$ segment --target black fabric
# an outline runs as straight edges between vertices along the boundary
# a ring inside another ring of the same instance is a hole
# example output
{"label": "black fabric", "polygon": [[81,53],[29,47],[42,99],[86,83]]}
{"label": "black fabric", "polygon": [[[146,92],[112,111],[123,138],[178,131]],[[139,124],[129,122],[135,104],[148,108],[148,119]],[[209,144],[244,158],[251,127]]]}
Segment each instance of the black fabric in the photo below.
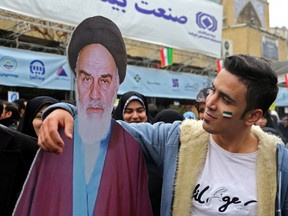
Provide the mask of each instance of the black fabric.
{"label": "black fabric", "polygon": [[283,133],[279,132],[281,131],[271,127],[263,127],[262,129],[264,132],[278,136],[283,142],[283,143],[287,143],[287,139],[281,134]]}
{"label": "black fabric", "polygon": [[10,128],[11,129],[17,130],[17,120],[12,118],[3,118],[5,119],[0,119],[0,124],[4,125],[5,126]]}
{"label": "black fabric", "polygon": [[123,112],[124,106],[127,100],[134,95],[138,97],[143,101],[145,107],[147,118],[148,116],[148,121],[150,124],[153,120],[153,119],[150,114],[148,108],[148,104],[145,96],[137,92],[133,91],[128,91],[130,92],[127,92],[120,97],[118,104],[113,113],[113,118],[116,120],[123,120]]}
{"label": "black fabric", "polygon": [[17,129],[20,132],[30,136],[38,138],[37,137],[37,136],[33,126],[32,122],[35,117],[40,109],[45,105],[47,104],[49,105],[59,102],[56,99],[48,96],[38,96],[40,97],[36,97],[28,101],[24,114],[21,120]]}
{"label": "black fabric", "polygon": [[149,196],[154,216],[160,216],[161,203],[162,189],[163,178],[161,174],[160,175],[161,172],[157,167],[151,164],[147,163],[146,163],[148,178],[148,184]]}
{"label": "black fabric", "polygon": [[110,53],[113,57],[117,67],[120,81],[122,83],[126,75],[127,58],[126,53],[126,49],[124,41],[120,31],[116,24],[110,20],[101,16],[94,16],[86,19],[79,24],[75,29],[72,35],[71,40],[68,47],[68,58],[69,64],[73,72],[75,72],[76,64],[79,53],[81,49],[88,45],[98,43],[104,46]]}
{"label": "black fabric", "polygon": [[23,185],[37,150],[38,150],[37,141],[35,138],[25,135],[14,130],[8,128],[0,124],[0,177],[0,216],[9,216],[11,215],[17,200],[20,194]]}
{"label": "black fabric", "polygon": [[153,123],[159,122],[172,123],[177,120],[181,120],[180,121],[184,120],[184,116],[175,110],[171,109],[165,109],[163,110],[156,114],[156,115],[152,123],[155,124]]}
{"label": "black fabric", "polygon": [[279,122],[278,127],[281,132],[288,142],[288,127],[285,127],[283,122]]}
{"label": "black fabric", "polygon": [[[150,164],[146,163],[148,178],[148,183],[149,197],[151,202],[153,213],[154,216],[160,216],[161,202],[162,185],[163,179],[161,172],[154,164]],[[145,96],[137,92],[131,91],[129,91],[122,95],[120,99],[116,108],[113,113],[113,118],[116,120],[123,120],[123,111],[126,101],[133,96],[137,96],[139,98],[143,101],[148,119],[148,122],[152,123],[153,119],[150,114],[148,108],[148,104]]]}

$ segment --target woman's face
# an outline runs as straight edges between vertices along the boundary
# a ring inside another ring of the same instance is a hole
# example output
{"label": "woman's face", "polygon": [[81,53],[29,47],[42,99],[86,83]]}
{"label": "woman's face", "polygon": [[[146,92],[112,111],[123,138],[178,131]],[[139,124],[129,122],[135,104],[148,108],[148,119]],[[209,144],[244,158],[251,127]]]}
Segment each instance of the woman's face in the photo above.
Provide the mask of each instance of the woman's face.
{"label": "woman's face", "polygon": [[132,123],[147,122],[148,118],[146,114],[146,112],[145,108],[142,104],[142,103],[136,100],[134,100],[130,102],[125,109],[123,115],[123,119],[125,122]]}
{"label": "woman's face", "polygon": [[36,115],[33,120],[32,123],[33,126],[37,136],[38,136],[39,130],[42,124],[42,118],[41,120],[42,114],[44,111],[49,105],[47,104],[48,105],[44,105],[41,107]]}

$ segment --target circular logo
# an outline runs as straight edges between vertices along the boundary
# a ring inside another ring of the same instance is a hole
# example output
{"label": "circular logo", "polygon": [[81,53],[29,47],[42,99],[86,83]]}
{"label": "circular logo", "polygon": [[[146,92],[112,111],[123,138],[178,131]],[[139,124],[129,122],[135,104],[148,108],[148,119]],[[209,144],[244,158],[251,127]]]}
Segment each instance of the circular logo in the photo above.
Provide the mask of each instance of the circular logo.
{"label": "circular logo", "polygon": [[1,68],[2,68],[6,71],[11,71],[15,70],[16,66],[17,68],[17,63],[15,59],[13,57],[7,56],[5,56],[1,58],[0,62]]}

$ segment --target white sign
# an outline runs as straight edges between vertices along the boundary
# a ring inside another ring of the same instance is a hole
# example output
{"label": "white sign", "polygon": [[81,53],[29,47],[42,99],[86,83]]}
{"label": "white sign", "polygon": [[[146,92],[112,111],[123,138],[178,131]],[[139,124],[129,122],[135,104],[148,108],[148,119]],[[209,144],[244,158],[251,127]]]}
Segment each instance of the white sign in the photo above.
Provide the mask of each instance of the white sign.
{"label": "white sign", "polygon": [[179,0],[175,1],[171,0],[85,0],[81,1],[75,0],[51,0],[47,1],[35,0],[0,0],[0,8],[31,16],[42,19],[75,26],[85,18],[97,15],[101,15],[114,21],[120,28],[124,37],[156,44],[204,54],[213,57],[220,58],[221,54],[221,47],[223,6],[210,1],[188,0]]}
{"label": "white sign", "polygon": [[19,99],[19,92],[9,91],[8,92],[8,102],[14,102],[14,101]]}

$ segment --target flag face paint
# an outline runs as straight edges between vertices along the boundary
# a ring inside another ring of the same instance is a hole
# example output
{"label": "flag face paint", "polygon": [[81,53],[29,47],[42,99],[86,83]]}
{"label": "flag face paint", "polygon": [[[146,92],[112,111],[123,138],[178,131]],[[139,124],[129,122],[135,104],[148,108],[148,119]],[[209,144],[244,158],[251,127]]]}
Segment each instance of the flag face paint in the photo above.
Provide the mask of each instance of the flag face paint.
{"label": "flag face paint", "polygon": [[232,112],[227,111],[223,111],[223,116],[224,118],[228,118],[231,119],[232,117]]}

